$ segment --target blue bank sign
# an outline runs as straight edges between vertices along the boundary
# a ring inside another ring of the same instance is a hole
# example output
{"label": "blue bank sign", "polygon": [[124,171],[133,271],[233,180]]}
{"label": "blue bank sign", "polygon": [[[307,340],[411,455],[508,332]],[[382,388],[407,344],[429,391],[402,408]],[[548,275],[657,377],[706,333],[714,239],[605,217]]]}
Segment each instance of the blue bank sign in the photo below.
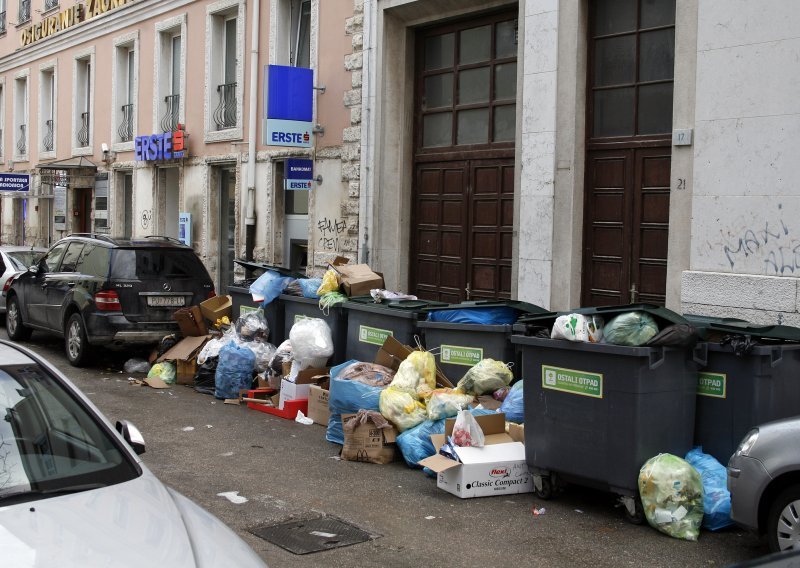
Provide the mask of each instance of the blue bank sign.
{"label": "blue bank sign", "polygon": [[313,161],[309,159],[287,159],[285,172],[284,187],[285,190],[308,190],[312,189],[313,175]]}
{"label": "blue bank sign", "polygon": [[15,192],[20,193],[29,192],[30,188],[30,174],[6,173],[0,173],[0,192]]}
{"label": "blue bank sign", "polygon": [[136,137],[134,143],[135,160],[140,161],[157,161],[175,159],[184,157],[185,151],[185,132],[179,123],[177,131]]}
{"label": "blue bank sign", "polygon": [[310,148],[312,144],[313,120],[313,71],[309,69],[289,66],[269,65],[267,69],[267,91],[265,145]]}

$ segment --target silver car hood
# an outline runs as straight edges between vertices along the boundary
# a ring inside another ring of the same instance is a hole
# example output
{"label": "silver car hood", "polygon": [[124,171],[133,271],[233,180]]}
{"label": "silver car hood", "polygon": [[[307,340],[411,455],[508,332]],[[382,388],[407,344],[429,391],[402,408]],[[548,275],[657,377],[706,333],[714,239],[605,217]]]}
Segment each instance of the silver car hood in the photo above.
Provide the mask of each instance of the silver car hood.
{"label": "silver car hood", "polygon": [[167,488],[144,467],[143,475],[132,481],[94,490],[0,507],[0,548],[3,565],[18,568],[81,567],[129,567],[160,566],[174,568],[205,568],[219,566],[263,567],[263,563],[247,545],[230,529],[209,513],[178,493]]}

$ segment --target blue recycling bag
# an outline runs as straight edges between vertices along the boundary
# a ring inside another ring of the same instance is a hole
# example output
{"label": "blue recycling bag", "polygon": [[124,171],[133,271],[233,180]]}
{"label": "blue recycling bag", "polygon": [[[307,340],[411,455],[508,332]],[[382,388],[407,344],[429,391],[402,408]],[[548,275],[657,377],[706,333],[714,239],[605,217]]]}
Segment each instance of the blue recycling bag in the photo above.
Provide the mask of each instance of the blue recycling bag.
{"label": "blue recycling bag", "polygon": [[331,442],[343,445],[344,441],[343,428],[341,414],[355,413],[362,409],[371,410],[379,412],[379,402],[380,392],[386,387],[376,387],[355,381],[338,378],[338,374],[345,368],[350,365],[359,361],[351,360],[332,368],[328,401],[330,414],[328,426],[326,433],[326,439]]}
{"label": "blue recycling bag", "polygon": [[687,453],[685,460],[697,470],[701,477],[703,488],[703,502],[704,512],[702,527],[714,531],[724,528],[733,524],[730,516],[731,508],[731,501],[730,494],[727,488],[727,469],[711,455],[702,452],[702,447],[696,447]]}
{"label": "blue recycling bag", "polygon": [[252,383],[255,366],[255,354],[249,347],[239,347],[234,341],[230,341],[220,349],[218,365],[215,374],[215,397],[219,399],[235,399],[239,397],[239,391],[243,389],[249,389]]}
{"label": "blue recycling bag", "polygon": [[267,270],[254,282],[250,286],[249,290],[251,294],[264,297],[261,306],[265,307],[280,295],[293,278],[281,276],[276,272],[271,270]]}
{"label": "blue recycling bag", "polygon": [[515,323],[518,317],[518,313],[514,308],[502,306],[496,307],[478,307],[461,309],[443,310],[434,310],[429,312],[428,317],[428,321],[437,322],[490,325],[509,324]]}
{"label": "blue recycling bag", "polygon": [[[507,394],[507,395],[499,409],[499,412],[505,413],[507,421],[520,424],[524,423],[523,386],[517,387],[516,388],[512,388]],[[524,381],[520,381],[516,384],[522,385]]]}

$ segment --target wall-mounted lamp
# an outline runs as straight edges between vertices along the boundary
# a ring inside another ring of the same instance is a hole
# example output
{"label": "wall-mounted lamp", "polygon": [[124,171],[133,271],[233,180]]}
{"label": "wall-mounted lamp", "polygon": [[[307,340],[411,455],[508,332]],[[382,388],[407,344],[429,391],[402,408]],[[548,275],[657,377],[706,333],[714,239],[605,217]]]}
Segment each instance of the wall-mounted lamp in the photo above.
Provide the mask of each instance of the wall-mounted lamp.
{"label": "wall-mounted lamp", "polygon": [[10,172],[14,170],[14,164],[13,160],[9,159],[7,162],[7,166]]}
{"label": "wall-mounted lamp", "polygon": [[105,163],[109,164],[114,161],[116,157],[116,153],[111,151],[106,143],[101,143],[102,154],[102,158]]}

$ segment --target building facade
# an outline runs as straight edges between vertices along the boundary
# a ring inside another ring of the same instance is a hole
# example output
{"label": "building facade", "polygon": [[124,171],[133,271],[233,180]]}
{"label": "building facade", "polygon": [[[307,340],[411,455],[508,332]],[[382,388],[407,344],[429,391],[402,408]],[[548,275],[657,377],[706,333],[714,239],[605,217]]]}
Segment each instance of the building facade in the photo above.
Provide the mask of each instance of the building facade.
{"label": "building facade", "polygon": [[[5,171],[30,171],[35,179],[28,199],[2,198],[2,239],[41,244],[68,231],[105,230],[121,235],[178,234],[180,215],[191,214],[191,242],[221,284],[228,281],[233,257],[249,257],[317,272],[336,254],[365,262],[384,274],[388,288],[446,301],[487,298],[520,298],[552,309],[635,302],[660,303],[678,311],[741,317],[758,322],[800,324],[796,220],[800,215],[800,175],[792,160],[800,143],[800,111],[795,96],[800,9],[790,0],[518,0],[235,0],[80,4],[84,19],[72,25],[75,8],[46,5],[24,20],[22,0],[19,19],[0,41],[0,113]],[[316,77],[313,146],[301,151],[264,145],[264,64],[310,65]],[[175,132],[180,123],[189,155],[179,159],[135,160],[136,136]],[[306,194],[281,189],[286,157],[309,157],[322,181]]]}
{"label": "building facade", "polygon": [[[353,14],[353,0],[221,0],[217,1],[93,0],[68,5],[51,0],[18,0],[19,6],[9,4],[0,45],[0,119],[3,171],[31,174],[31,191],[16,195],[5,193],[0,201],[2,224],[1,243],[46,245],[71,232],[92,232],[132,238],[160,235],[185,239],[198,252],[222,291],[234,279],[234,258],[250,258],[302,270],[318,255],[355,252],[347,231],[356,224],[343,208],[348,199],[349,183],[343,180],[342,147],[353,117],[344,102],[354,79],[344,65],[354,39],[345,33],[344,19]],[[314,72],[313,142],[309,148],[270,146],[265,137],[266,66],[271,64],[311,68]],[[284,191],[283,177],[286,158],[310,158],[320,180],[311,191]]]}

